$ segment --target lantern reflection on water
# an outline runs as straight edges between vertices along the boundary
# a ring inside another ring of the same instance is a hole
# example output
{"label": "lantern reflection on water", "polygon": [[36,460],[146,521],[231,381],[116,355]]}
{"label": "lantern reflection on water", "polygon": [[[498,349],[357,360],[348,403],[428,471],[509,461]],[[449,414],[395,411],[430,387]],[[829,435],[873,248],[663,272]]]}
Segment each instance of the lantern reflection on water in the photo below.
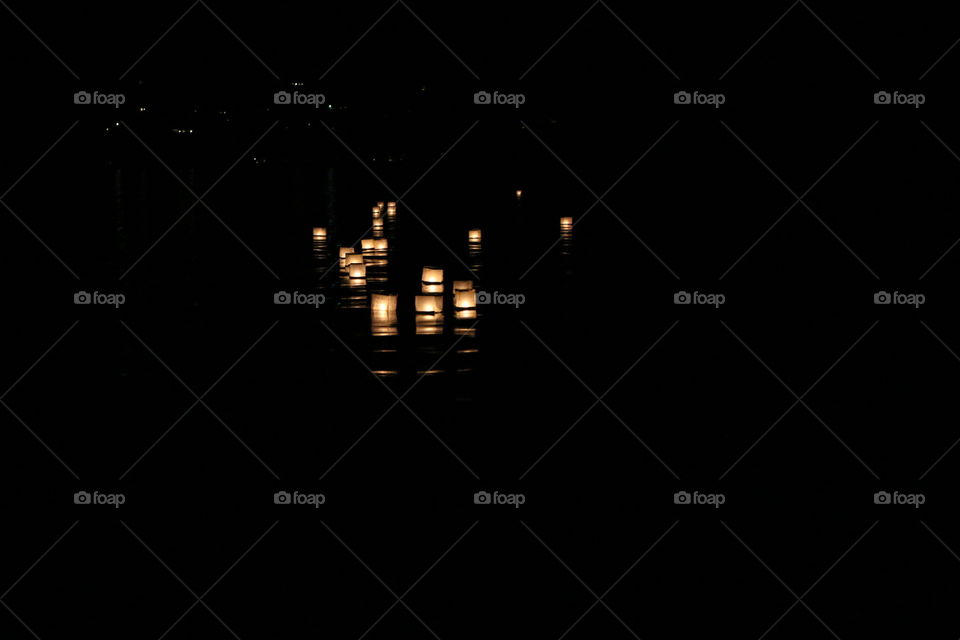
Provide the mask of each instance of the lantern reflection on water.
{"label": "lantern reflection on water", "polygon": [[350,264],[349,269],[349,279],[362,279],[366,277],[366,265],[362,262]]}
{"label": "lantern reflection on water", "polygon": [[481,229],[472,229],[468,231],[468,242],[472,244],[480,243],[481,239]]}
{"label": "lantern reflection on water", "polygon": [[326,239],[327,235],[327,231],[326,228],[320,227],[313,227],[313,237],[316,239]]}
{"label": "lantern reflection on water", "polygon": [[439,335],[443,333],[443,315],[439,313],[427,315],[425,314],[417,315],[415,319],[415,329],[417,335]]}
{"label": "lantern reflection on water", "polygon": [[472,290],[466,291],[454,291],[453,304],[456,309],[471,309],[477,307],[477,300],[476,291]]}
{"label": "lantern reflection on water", "polygon": [[455,292],[460,291],[465,291],[473,289],[473,281],[469,280],[453,280],[452,290]]}
{"label": "lantern reflection on water", "polygon": [[415,298],[415,303],[416,313],[421,314],[434,314],[442,312],[443,302],[442,296],[432,295],[417,295]]}
{"label": "lantern reflection on water", "polygon": [[477,318],[477,313],[476,309],[457,309],[455,312],[455,319],[460,320],[472,320]]}
{"label": "lantern reflection on water", "polygon": [[443,284],[422,284],[422,293],[431,294],[439,294],[443,293]]}
{"label": "lantern reflection on water", "polygon": [[422,271],[422,283],[437,284],[443,282],[443,269],[432,267],[424,267]]}

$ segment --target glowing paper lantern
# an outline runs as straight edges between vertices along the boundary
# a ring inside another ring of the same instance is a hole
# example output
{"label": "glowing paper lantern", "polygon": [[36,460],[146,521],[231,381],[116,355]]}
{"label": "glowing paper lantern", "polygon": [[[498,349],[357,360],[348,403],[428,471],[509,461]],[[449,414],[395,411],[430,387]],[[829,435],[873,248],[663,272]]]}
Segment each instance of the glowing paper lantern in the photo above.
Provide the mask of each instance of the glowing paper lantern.
{"label": "glowing paper lantern", "polygon": [[457,309],[471,309],[477,307],[476,291],[472,290],[466,291],[455,291],[453,301],[454,307]]}
{"label": "glowing paper lantern", "polygon": [[468,241],[471,243],[479,243],[481,240],[481,229],[471,229],[468,233]]}
{"label": "glowing paper lantern", "polygon": [[363,256],[360,254],[352,253],[345,256],[344,261],[344,266],[348,268],[355,264],[363,264]]}
{"label": "glowing paper lantern", "polygon": [[422,282],[426,284],[441,284],[443,281],[443,269],[432,267],[424,267],[422,273]]}
{"label": "glowing paper lantern", "polygon": [[376,203],[376,205],[378,209],[382,209],[384,206],[384,202],[380,201]]}
{"label": "glowing paper lantern", "polygon": [[397,309],[397,300],[398,296],[395,294],[371,294],[371,311],[375,314],[384,314],[395,313]]}
{"label": "glowing paper lantern", "polygon": [[320,227],[313,227],[313,237],[317,239],[325,239],[327,236],[327,232],[326,228]]}
{"label": "glowing paper lantern", "polygon": [[339,256],[342,260],[349,254],[354,253],[354,247],[345,247],[341,246],[339,249]]}
{"label": "glowing paper lantern", "polygon": [[361,251],[369,251],[375,249],[375,239],[371,238],[365,238],[361,240]]}
{"label": "glowing paper lantern", "polygon": [[380,208],[376,206],[372,208],[372,215],[373,219],[377,219],[381,217],[381,210]]}
{"label": "glowing paper lantern", "polygon": [[560,220],[560,224],[561,230],[567,231],[572,230],[573,224],[573,217],[562,217]]}
{"label": "glowing paper lantern", "polygon": [[434,314],[442,312],[443,300],[442,296],[426,295],[415,296],[415,304],[416,312],[422,314]]}
{"label": "glowing paper lantern", "polygon": [[385,238],[377,238],[374,243],[374,249],[377,251],[386,251],[388,248],[388,240]]}
{"label": "glowing paper lantern", "polygon": [[349,265],[349,279],[361,279],[366,277],[366,266],[362,261],[358,263],[354,263]]}
{"label": "glowing paper lantern", "polygon": [[516,198],[519,199],[521,198],[522,194],[522,190],[517,189],[515,193],[516,193]]}
{"label": "glowing paper lantern", "polygon": [[397,204],[395,201],[391,201],[386,203],[387,209],[392,209],[390,208],[396,209]]}
{"label": "glowing paper lantern", "polygon": [[461,291],[465,291],[473,289],[473,282],[470,280],[454,280],[453,283],[453,292]]}

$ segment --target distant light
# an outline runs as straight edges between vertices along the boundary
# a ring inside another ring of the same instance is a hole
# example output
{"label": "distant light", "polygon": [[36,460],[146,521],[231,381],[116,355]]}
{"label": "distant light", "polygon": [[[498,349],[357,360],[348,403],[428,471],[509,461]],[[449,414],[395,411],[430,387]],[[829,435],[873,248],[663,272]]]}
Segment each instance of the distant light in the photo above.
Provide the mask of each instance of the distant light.
{"label": "distant light", "polygon": [[516,198],[519,199],[522,197],[522,190],[517,189],[515,193],[516,193]]}
{"label": "distant light", "polygon": [[468,242],[472,244],[477,244],[481,242],[481,229],[472,229],[468,231]]}

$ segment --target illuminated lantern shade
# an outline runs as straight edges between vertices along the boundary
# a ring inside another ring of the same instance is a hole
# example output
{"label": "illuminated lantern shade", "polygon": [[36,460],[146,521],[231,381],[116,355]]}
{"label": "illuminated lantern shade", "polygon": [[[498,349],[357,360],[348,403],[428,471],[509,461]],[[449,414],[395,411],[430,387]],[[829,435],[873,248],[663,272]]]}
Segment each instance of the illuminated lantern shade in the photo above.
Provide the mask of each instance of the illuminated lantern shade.
{"label": "illuminated lantern shade", "polygon": [[426,294],[439,294],[443,293],[443,284],[422,284],[422,292]]}
{"label": "illuminated lantern shade", "polygon": [[473,282],[470,280],[454,280],[453,283],[453,291],[465,291],[473,289]]}
{"label": "illuminated lantern shade", "polygon": [[324,239],[327,237],[327,233],[326,228],[320,227],[314,227],[313,230],[313,237],[317,239]]}
{"label": "illuminated lantern shade", "polygon": [[357,263],[349,264],[349,279],[361,279],[366,277],[366,266],[361,262]]}
{"label": "illuminated lantern shade", "polygon": [[361,240],[361,251],[369,251],[375,249],[375,239],[371,238],[366,238]]}
{"label": "illuminated lantern shade", "polygon": [[371,312],[377,316],[395,313],[397,309],[397,298],[399,297],[395,294],[371,294]]}
{"label": "illuminated lantern shade", "polygon": [[384,202],[380,201],[376,205],[378,209],[382,209],[384,206]]}
{"label": "illuminated lantern shade", "polygon": [[372,216],[375,220],[381,217],[381,211],[380,207],[373,207],[372,210]]}
{"label": "illuminated lantern shade", "polygon": [[477,307],[476,291],[472,290],[466,291],[454,291],[453,304],[456,309],[471,309]]}
{"label": "illuminated lantern shade", "polygon": [[391,201],[386,203],[387,209],[396,209],[397,204],[395,201]]}
{"label": "illuminated lantern shade", "polygon": [[422,282],[426,284],[441,284],[443,281],[443,271],[441,268],[429,267],[424,267],[422,273]]}
{"label": "illuminated lantern shade", "polygon": [[378,230],[382,230],[384,226],[383,221],[382,219],[377,218],[372,221],[372,226],[375,231]]}
{"label": "illuminated lantern shade", "polygon": [[468,233],[468,241],[471,243],[479,243],[481,240],[481,229],[471,229]]}
{"label": "illuminated lantern shade", "polygon": [[388,217],[392,217],[396,215],[396,207],[395,203],[388,203],[387,211],[387,215]]}
{"label": "illuminated lantern shade", "polygon": [[352,253],[345,256],[344,261],[344,266],[348,268],[355,264],[363,264],[363,256],[360,254]]}
{"label": "illuminated lantern shade", "polygon": [[374,243],[374,249],[378,251],[386,251],[388,248],[388,240],[385,238],[377,238]]}
{"label": "illuminated lantern shade", "polygon": [[342,260],[349,254],[354,253],[354,247],[345,247],[341,246],[339,249],[339,256]]}
{"label": "illuminated lantern shade", "polygon": [[424,295],[415,296],[415,304],[416,312],[422,314],[434,314],[442,312],[443,300],[442,296]]}
{"label": "illuminated lantern shade", "polygon": [[562,217],[560,220],[560,224],[561,230],[567,231],[572,229],[573,225],[573,217]]}
{"label": "illuminated lantern shade", "polygon": [[521,198],[522,194],[522,190],[517,189],[515,193],[516,193],[516,198],[519,199]]}

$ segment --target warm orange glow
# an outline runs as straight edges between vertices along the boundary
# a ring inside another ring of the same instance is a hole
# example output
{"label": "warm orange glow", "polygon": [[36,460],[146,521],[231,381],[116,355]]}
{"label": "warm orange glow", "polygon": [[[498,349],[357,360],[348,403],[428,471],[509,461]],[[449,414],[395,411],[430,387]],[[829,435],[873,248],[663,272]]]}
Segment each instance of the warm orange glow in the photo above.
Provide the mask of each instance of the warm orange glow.
{"label": "warm orange glow", "polygon": [[473,289],[466,291],[455,291],[453,301],[454,307],[457,309],[468,309],[475,308],[477,304],[476,297],[476,293]]}
{"label": "warm orange glow", "polygon": [[442,312],[443,302],[442,296],[428,295],[419,295],[415,297],[415,305],[417,313],[430,314],[434,314]]}
{"label": "warm orange glow", "polygon": [[313,227],[313,237],[317,239],[325,239],[327,236],[327,232],[326,228],[320,227]]}
{"label": "warm orange glow", "polygon": [[476,309],[457,309],[455,312],[455,319],[460,320],[471,320],[477,318],[477,313]]}
{"label": "warm orange glow", "polygon": [[371,294],[371,311],[376,314],[380,314],[395,313],[397,308],[397,299],[399,297],[395,294]]}
{"label": "warm orange glow", "polygon": [[438,294],[443,293],[443,284],[422,284],[422,292],[426,294]]}
{"label": "warm orange glow", "polygon": [[388,240],[385,238],[377,238],[374,243],[374,249],[378,251],[386,251],[388,248]]}
{"label": "warm orange glow", "polygon": [[361,262],[359,263],[354,263],[349,265],[349,277],[352,279],[361,279],[366,277],[366,265]]}
{"label": "warm orange glow", "polygon": [[560,220],[560,224],[561,230],[571,230],[573,226],[573,217],[562,217]]}
{"label": "warm orange glow", "polygon": [[361,251],[367,251],[375,249],[375,239],[371,238],[365,238],[361,240]]}
{"label": "warm orange glow", "polygon": [[440,313],[429,315],[418,315],[415,319],[415,329],[417,335],[439,335],[443,333],[443,318]]}
{"label": "warm orange glow", "polygon": [[375,220],[381,217],[381,208],[376,206],[372,208],[372,216]]}
{"label": "warm orange glow", "polygon": [[339,249],[339,256],[342,260],[344,258],[349,254],[354,253],[354,247],[345,247],[341,246]]}
{"label": "warm orange glow", "polygon": [[443,269],[432,267],[424,267],[422,273],[422,283],[443,283]]}
{"label": "warm orange glow", "polygon": [[481,240],[481,229],[471,229],[468,233],[468,241],[471,243],[479,243]]}
{"label": "warm orange glow", "polygon": [[454,280],[452,288],[454,292],[459,291],[464,291],[473,289],[473,282],[470,280]]}
{"label": "warm orange glow", "polygon": [[355,264],[363,264],[363,256],[360,254],[352,253],[345,256],[344,261],[344,266],[349,268],[351,266]]}
{"label": "warm orange glow", "polygon": [[521,198],[522,194],[522,190],[517,189],[515,193],[516,193],[516,198],[519,199]]}

